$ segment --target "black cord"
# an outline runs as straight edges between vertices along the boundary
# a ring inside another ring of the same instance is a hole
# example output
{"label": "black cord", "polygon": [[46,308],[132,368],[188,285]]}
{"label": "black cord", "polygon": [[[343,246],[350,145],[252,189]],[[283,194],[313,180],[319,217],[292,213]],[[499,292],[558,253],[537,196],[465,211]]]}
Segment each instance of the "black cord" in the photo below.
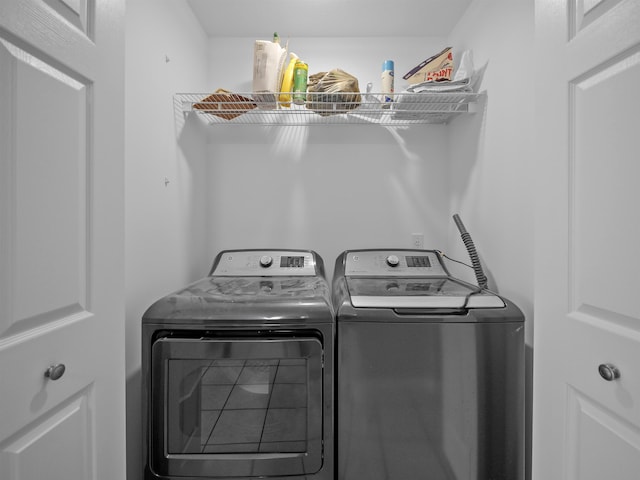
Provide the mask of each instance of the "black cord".
{"label": "black cord", "polygon": [[473,269],[474,268],[470,265],[458,260],[452,258],[448,256],[442,251],[438,250],[439,254],[443,257],[449,260],[463,265],[471,269]]}
{"label": "black cord", "polygon": [[[465,297],[463,304],[461,308],[463,309],[467,308],[468,303],[471,296],[475,295],[480,294],[484,291],[497,295],[498,294],[490,290],[486,287],[480,286],[468,293]],[[463,265],[473,270],[475,269],[470,265],[458,260],[452,258],[448,256],[441,250],[437,250],[440,255],[450,261],[458,263]]]}
{"label": "black cord", "polygon": [[471,296],[475,295],[480,294],[482,293],[483,289],[482,287],[477,287],[477,288],[467,294],[465,297],[462,309],[466,309]]}
{"label": "black cord", "polygon": [[[486,292],[491,293],[494,295],[499,295],[488,287],[479,287],[475,290],[471,291],[467,296],[464,303],[466,305],[471,295],[476,295],[479,293]],[[467,263],[462,262],[453,258],[449,256],[441,250],[436,250],[440,255],[442,257],[465,266],[473,270],[473,267]]]}

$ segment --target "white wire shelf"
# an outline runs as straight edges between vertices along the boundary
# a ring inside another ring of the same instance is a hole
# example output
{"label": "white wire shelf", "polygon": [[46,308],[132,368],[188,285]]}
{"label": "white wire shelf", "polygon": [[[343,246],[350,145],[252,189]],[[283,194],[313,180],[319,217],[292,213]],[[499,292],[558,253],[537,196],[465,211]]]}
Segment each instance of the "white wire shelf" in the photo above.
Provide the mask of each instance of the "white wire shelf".
{"label": "white wire shelf", "polygon": [[195,112],[200,115],[211,125],[297,125],[364,124],[394,126],[421,124],[445,124],[458,115],[473,113],[477,111],[477,104],[484,93],[448,92],[394,93],[394,102],[385,104],[381,103],[382,93],[307,93],[305,102],[301,105],[279,101],[278,95],[245,93],[229,93],[202,94],[196,93],[180,93],[175,95],[174,100],[184,113]]}

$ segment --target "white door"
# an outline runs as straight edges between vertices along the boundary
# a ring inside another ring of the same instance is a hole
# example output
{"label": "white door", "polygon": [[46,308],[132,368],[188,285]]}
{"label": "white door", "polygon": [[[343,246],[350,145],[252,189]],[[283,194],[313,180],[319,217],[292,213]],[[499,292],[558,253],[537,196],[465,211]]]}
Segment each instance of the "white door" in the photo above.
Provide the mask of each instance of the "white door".
{"label": "white door", "polygon": [[[0,0],[0,479],[5,480],[120,480],[125,479],[123,249],[123,40],[124,0]],[[55,367],[48,378],[44,374],[51,366]]]}
{"label": "white door", "polygon": [[640,472],[640,0],[536,0],[537,147],[536,168],[539,172],[536,236],[536,287],[534,349],[533,480],[639,480]]}

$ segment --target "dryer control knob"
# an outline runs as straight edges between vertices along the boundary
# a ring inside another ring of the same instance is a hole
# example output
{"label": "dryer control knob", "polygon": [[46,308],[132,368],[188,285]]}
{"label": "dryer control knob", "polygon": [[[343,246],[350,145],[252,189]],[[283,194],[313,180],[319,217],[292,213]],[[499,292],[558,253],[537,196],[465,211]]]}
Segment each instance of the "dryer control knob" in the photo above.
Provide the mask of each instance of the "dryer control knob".
{"label": "dryer control knob", "polygon": [[398,256],[394,255],[390,255],[386,258],[386,262],[389,266],[393,267],[397,267],[399,263],[399,259]]}
{"label": "dryer control knob", "polygon": [[265,255],[260,258],[260,265],[265,268],[266,268],[272,265],[273,261],[273,259],[271,256]]}

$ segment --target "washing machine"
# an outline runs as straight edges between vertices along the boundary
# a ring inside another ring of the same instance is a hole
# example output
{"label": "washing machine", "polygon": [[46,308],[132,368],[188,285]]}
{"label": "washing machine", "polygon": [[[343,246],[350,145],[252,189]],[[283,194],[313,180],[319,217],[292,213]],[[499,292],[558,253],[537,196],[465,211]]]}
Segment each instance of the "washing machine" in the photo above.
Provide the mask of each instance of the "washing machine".
{"label": "washing machine", "polygon": [[437,250],[347,250],[336,261],[333,283],[333,298],[337,324],[337,480],[523,480],[524,473],[524,316],[516,305],[501,296],[451,276]]}
{"label": "washing machine", "polygon": [[226,250],[217,255],[208,276],[162,298],[149,307],[142,319],[143,424],[146,480],[171,479],[189,480],[218,479],[248,480],[257,478],[280,479],[328,480],[333,478],[334,390],[333,357],[334,353],[335,319],[322,259],[313,251],[271,249],[267,250]]}

